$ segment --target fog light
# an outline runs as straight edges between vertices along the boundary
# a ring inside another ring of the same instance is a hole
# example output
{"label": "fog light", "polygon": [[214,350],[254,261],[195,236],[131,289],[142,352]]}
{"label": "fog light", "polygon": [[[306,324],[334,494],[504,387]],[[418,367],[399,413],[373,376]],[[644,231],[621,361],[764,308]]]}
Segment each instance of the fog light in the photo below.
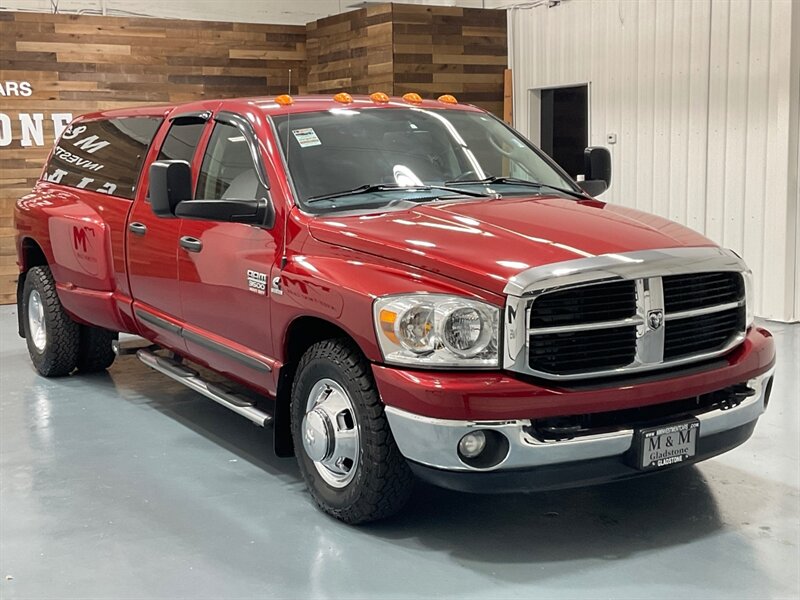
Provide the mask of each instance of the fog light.
{"label": "fog light", "polygon": [[474,458],[481,454],[486,446],[486,437],[483,431],[478,430],[473,432],[468,433],[461,438],[458,444],[459,453],[466,458]]}

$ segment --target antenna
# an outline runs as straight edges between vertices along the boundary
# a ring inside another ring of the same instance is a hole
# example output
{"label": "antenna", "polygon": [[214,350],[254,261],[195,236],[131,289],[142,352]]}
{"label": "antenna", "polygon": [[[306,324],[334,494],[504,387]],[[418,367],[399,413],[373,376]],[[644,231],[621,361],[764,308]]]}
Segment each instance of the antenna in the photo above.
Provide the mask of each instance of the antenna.
{"label": "antenna", "polygon": [[[283,241],[280,268],[281,272],[284,269],[288,261],[287,252],[287,237],[289,214],[290,210],[284,210],[284,228],[282,236]],[[289,164],[290,142],[289,137],[291,133],[290,125],[291,111],[287,112],[286,129],[285,156],[286,166],[286,172],[291,182],[291,173],[289,170]],[[288,94],[291,95],[291,80],[292,70],[288,68]],[[280,282],[280,275],[277,280]]]}
{"label": "antenna", "polygon": [[[286,146],[285,150],[286,158],[286,162],[287,172],[289,169],[289,159],[290,147],[291,145],[289,140],[290,132],[291,134],[290,126],[291,110],[287,114],[287,118],[286,123],[287,127],[286,136]],[[291,83],[292,71],[291,67],[288,71],[288,94],[291,95]]]}

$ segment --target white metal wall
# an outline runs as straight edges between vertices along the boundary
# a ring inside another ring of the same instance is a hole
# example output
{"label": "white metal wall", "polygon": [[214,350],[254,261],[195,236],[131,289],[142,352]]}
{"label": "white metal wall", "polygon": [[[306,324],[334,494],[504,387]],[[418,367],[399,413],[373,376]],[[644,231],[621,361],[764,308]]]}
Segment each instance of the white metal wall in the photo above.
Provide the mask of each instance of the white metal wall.
{"label": "white metal wall", "polygon": [[603,199],[663,215],[701,231],[717,242],[742,254],[756,275],[756,314],[782,320],[800,320],[798,305],[797,201],[798,83],[800,32],[800,3],[789,0],[684,0],[678,1],[568,0],[557,6],[517,7],[509,11],[509,49],[514,85],[515,127],[536,137],[537,124],[529,122],[533,89],[576,83],[590,83],[590,144],[605,146],[608,133],[617,133],[617,144],[609,146],[614,158],[614,181]]}

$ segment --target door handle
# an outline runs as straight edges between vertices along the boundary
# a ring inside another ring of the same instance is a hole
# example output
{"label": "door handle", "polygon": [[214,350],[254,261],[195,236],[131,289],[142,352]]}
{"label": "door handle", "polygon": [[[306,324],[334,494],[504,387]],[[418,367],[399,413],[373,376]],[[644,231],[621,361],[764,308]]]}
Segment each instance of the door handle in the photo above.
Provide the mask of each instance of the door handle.
{"label": "door handle", "polygon": [[202,251],[202,243],[199,239],[189,236],[185,236],[180,239],[180,246],[187,251],[196,253]]}
{"label": "door handle", "polygon": [[129,224],[129,231],[136,235],[142,236],[146,234],[148,228],[144,224],[137,222],[133,222]]}

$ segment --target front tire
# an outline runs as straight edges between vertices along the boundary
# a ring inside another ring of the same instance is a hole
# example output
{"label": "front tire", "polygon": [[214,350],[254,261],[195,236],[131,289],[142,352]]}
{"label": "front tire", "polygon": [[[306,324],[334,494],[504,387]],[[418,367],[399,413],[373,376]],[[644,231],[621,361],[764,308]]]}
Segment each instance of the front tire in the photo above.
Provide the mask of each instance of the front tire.
{"label": "front tire", "polygon": [[392,436],[368,363],[356,346],[346,338],[315,343],[301,358],[293,383],[291,401],[291,423],[294,447],[301,472],[314,500],[323,511],[348,524],[358,524],[385,518],[398,512],[407,502],[413,486],[413,477]]}
{"label": "front tire", "polygon": [[55,282],[49,268],[45,266],[31,268],[27,273],[24,284],[21,310],[23,317],[25,336],[30,356],[36,370],[44,377],[58,377],[70,374],[77,367],[80,339],[80,326],[71,319],[64,310],[57,295]]}

